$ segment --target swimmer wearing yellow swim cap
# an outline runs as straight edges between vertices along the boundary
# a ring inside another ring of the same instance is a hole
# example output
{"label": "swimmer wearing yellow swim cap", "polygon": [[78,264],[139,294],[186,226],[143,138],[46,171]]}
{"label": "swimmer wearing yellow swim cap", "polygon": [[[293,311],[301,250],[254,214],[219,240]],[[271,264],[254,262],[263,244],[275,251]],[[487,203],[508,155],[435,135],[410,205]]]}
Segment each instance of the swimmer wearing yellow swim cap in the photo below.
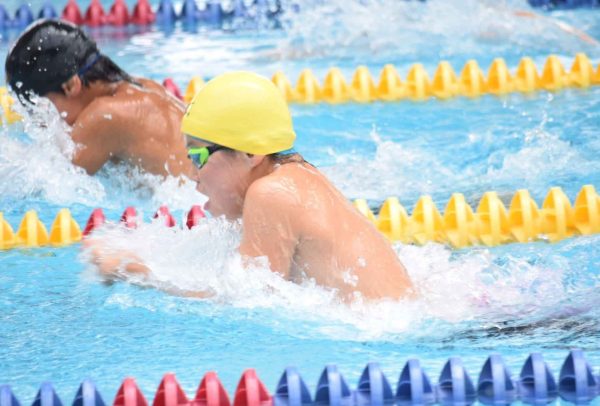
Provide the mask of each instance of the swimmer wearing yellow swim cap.
{"label": "swimmer wearing yellow swim cap", "polygon": [[[358,294],[367,299],[407,297],[413,295],[412,284],[402,264],[386,239],[316,168],[308,163],[298,154],[291,151],[296,137],[287,105],[279,91],[267,78],[248,72],[233,72],[216,77],[205,85],[192,101],[182,121],[182,131],[186,134],[188,154],[196,169],[192,177],[197,183],[197,189],[209,197],[205,207],[214,216],[221,216],[234,221],[241,219],[243,230],[239,249],[244,258],[266,257],[270,269],[291,281],[300,282],[308,278],[325,287],[333,289],[345,300],[352,300]],[[120,275],[120,268],[140,276],[152,272],[138,255],[121,251],[107,251],[103,248],[107,242],[89,238],[85,244],[100,272],[106,276]],[[207,298],[212,292],[200,292],[178,287],[177,294]]]}
{"label": "swimmer wearing yellow swim cap", "polygon": [[205,208],[217,217],[222,215],[231,220],[242,219],[243,229],[240,252],[247,257],[266,257],[272,270],[293,281],[312,278],[321,285],[338,290],[343,297],[351,298],[355,291],[367,298],[404,297],[411,291],[412,285],[402,264],[386,239],[315,167],[309,164],[298,154],[290,151],[296,138],[288,106],[277,88],[267,78],[248,72],[233,72],[218,76],[206,84],[190,103],[182,122],[182,131],[187,137],[189,156],[198,170],[194,177],[200,191],[209,197]]}
{"label": "swimmer wearing yellow swim cap", "polygon": [[234,72],[221,75],[208,82],[193,99],[187,109],[182,122],[182,132],[192,137],[232,149],[252,154],[266,155],[280,152],[292,148],[296,137],[288,107],[280,92],[268,79],[250,72]]}

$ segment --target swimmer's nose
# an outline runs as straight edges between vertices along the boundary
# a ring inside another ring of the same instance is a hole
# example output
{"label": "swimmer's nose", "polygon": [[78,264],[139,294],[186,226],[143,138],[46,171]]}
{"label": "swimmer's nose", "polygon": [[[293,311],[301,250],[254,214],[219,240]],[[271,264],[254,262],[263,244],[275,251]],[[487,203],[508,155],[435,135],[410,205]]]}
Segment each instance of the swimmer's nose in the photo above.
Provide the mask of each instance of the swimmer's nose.
{"label": "swimmer's nose", "polygon": [[201,178],[198,174],[198,171],[196,171],[196,173],[193,179],[192,180],[196,182],[196,190],[203,194],[206,194],[203,182],[202,182]]}
{"label": "swimmer's nose", "polygon": [[197,183],[199,182],[199,171],[195,166],[191,166],[188,172],[189,174],[189,178]]}

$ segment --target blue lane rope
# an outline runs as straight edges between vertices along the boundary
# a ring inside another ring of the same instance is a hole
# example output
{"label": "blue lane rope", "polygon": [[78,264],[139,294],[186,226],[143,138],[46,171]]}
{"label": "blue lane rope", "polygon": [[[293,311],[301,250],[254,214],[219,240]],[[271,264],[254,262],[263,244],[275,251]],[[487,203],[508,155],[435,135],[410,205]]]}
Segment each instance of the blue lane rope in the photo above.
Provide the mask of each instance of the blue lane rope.
{"label": "blue lane rope", "polygon": [[[564,361],[557,380],[540,353],[532,353],[525,361],[518,377],[513,377],[499,354],[491,354],[482,366],[476,385],[458,357],[451,357],[442,368],[437,384],[433,384],[417,359],[411,359],[406,362],[401,372],[394,391],[392,385],[377,363],[370,363],[364,368],[356,388],[352,389],[335,365],[326,366],[319,378],[313,397],[297,369],[293,367],[286,368],[277,384],[272,399],[274,406],[334,405],[339,406],[429,405],[438,403],[446,405],[470,405],[477,401],[486,405],[504,405],[519,401],[526,404],[539,405],[550,403],[559,398],[577,404],[587,404],[600,397],[600,375],[596,375],[580,349],[572,349]],[[79,387],[72,406],[104,406],[105,402],[91,380],[87,379]],[[32,406],[62,406],[62,402],[50,382],[43,382]],[[21,406],[8,385],[1,385],[0,390],[0,406]],[[234,406],[239,402],[233,401]]]}
{"label": "blue lane rope", "polygon": [[[273,21],[272,27],[279,27],[278,18],[286,8],[296,12],[299,7],[298,3],[281,0],[254,0],[250,3],[246,0],[207,0],[203,9],[199,9],[195,0],[184,0],[178,14],[172,0],[162,0],[154,7],[156,15],[156,24],[163,26],[173,24],[179,20],[187,24],[204,24],[218,26],[233,19],[242,20],[251,20],[264,19]],[[36,15],[27,4],[20,5],[12,18],[6,8],[0,3],[0,30],[10,28],[23,29],[37,18],[55,18],[61,15],[53,5],[52,1],[47,0]],[[567,9],[600,7],[600,0],[527,0],[532,7],[548,9]]]}

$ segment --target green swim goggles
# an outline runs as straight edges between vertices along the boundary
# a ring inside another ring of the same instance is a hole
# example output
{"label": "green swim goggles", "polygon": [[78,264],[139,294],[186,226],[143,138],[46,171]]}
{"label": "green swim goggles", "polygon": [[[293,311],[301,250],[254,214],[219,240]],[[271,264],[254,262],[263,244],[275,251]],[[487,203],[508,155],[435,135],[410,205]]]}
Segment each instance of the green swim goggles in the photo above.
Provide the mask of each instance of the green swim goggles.
{"label": "green swim goggles", "polygon": [[216,145],[212,145],[205,147],[194,147],[188,148],[188,156],[197,167],[199,169],[203,167],[207,162],[210,155],[219,150],[228,149],[227,147]]}

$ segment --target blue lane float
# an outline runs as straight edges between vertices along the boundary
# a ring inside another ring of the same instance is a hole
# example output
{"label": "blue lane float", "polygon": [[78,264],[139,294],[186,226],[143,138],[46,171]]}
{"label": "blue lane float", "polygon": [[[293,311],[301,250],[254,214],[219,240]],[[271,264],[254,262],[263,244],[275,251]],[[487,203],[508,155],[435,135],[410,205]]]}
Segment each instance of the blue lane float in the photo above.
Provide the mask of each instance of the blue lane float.
{"label": "blue lane float", "polygon": [[399,405],[429,405],[435,403],[436,399],[434,388],[429,378],[421,367],[419,360],[415,359],[409,359],[405,365],[401,373],[397,384],[396,399]]}
{"label": "blue lane float", "polygon": [[178,17],[175,11],[174,5],[171,0],[164,0],[160,2],[160,3],[158,8],[156,12],[156,23],[163,25],[172,25],[177,21]]}
{"label": "blue lane float", "polygon": [[22,28],[26,27],[34,21],[33,12],[27,4],[22,4],[16,11],[13,23],[16,27]]}
{"label": "blue lane float", "polygon": [[312,399],[307,386],[295,367],[288,367],[282,375],[278,383],[273,399],[275,406],[305,406],[312,405]]}
{"label": "blue lane float", "polygon": [[558,397],[558,390],[556,381],[550,369],[540,353],[533,353],[527,359],[521,371],[518,383],[519,393],[520,398],[524,403],[531,404],[545,404],[553,402]]}
{"label": "blue lane float", "polygon": [[9,14],[6,8],[1,3],[0,6],[0,30],[4,30],[9,28],[11,25],[11,19]]}
{"label": "blue lane float", "polygon": [[587,8],[600,7],[600,0],[528,0],[529,4],[533,7],[542,7],[550,9],[560,8],[561,9]]}
{"label": "blue lane float", "polygon": [[515,399],[515,385],[511,378],[511,375],[506,366],[501,356],[497,354],[493,354],[488,358],[483,367],[479,377],[477,389],[477,395],[480,402],[491,405],[503,405],[512,403]]}
{"label": "blue lane float", "polygon": [[197,22],[199,15],[199,10],[195,0],[185,0],[183,3],[182,8],[178,17],[181,21],[187,24],[193,24]]}
{"label": "blue lane float", "polygon": [[19,402],[14,395],[9,385],[3,385],[1,386],[0,387],[0,406],[20,406]]}
{"label": "blue lane float", "polygon": [[360,406],[369,406],[367,405],[378,406],[391,405],[395,403],[394,395],[388,380],[377,363],[369,363],[363,371],[358,383],[355,393],[355,405]]}
{"label": "blue lane float", "polygon": [[51,2],[49,0],[45,2],[44,2],[38,14],[38,19],[53,19],[58,17],[58,14]]}
{"label": "blue lane float", "polygon": [[[264,390],[262,396],[247,404],[234,402],[234,406],[263,406],[272,401],[273,406],[378,406],[395,405],[402,406],[439,404],[457,406],[467,406],[478,402],[485,405],[507,405],[516,402],[532,405],[544,405],[555,401],[559,398],[574,404],[591,404],[600,397],[600,376],[594,375],[594,371],[586,359],[582,350],[571,350],[563,363],[557,380],[540,353],[531,353],[523,365],[519,376],[513,379],[501,356],[494,353],[484,362],[478,377],[476,387],[459,357],[451,357],[444,365],[437,384],[433,384],[416,358],[408,360],[400,373],[395,392],[378,364],[370,362],[363,370],[355,390],[351,389],[335,364],[328,365],[320,375],[313,399],[306,384],[295,367],[287,367],[278,382],[273,397]],[[80,385],[72,406],[105,406],[105,402],[92,381],[87,379]],[[63,406],[50,382],[46,382],[41,385],[32,406]],[[223,388],[223,396],[202,396],[208,390],[200,384],[195,405],[216,406],[230,405],[229,401],[221,400],[227,397]],[[114,405],[125,405],[124,389],[133,390],[138,400],[144,398],[132,378],[127,378],[116,395]],[[19,401],[7,384],[0,387],[0,406],[20,406]],[[248,384],[248,370],[241,379]],[[162,405],[183,403],[158,402]],[[258,381],[253,371],[251,378]],[[157,394],[163,389],[160,385]],[[144,404],[137,401],[131,404]],[[209,398],[214,400],[204,402]]]}
{"label": "blue lane float", "polygon": [[562,399],[578,404],[591,402],[599,393],[600,388],[598,384],[598,378],[594,377],[592,370],[581,350],[572,350],[561,368],[559,379],[559,393]]}
{"label": "blue lane float", "polygon": [[49,382],[43,382],[31,406],[62,406],[62,402],[56,393],[51,383]]}
{"label": "blue lane float", "polygon": [[476,400],[477,394],[475,388],[469,375],[464,367],[461,359],[457,357],[451,357],[447,362],[443,368],[439,378],[439,382],[437,388],[437,398],[439,402],[443,404],[462,405],[470,405]]}
{"label": "blue lane float", "polygon": [[104,401],[92,380],[86,378],[81,384],[77,392],[74,400],[72,406],[106,406]]}
{"label": "blue lane float", "polygon": [[353,405],[353,398],[352,393],[344,378],[338,370],[336,365],[327,365],[321,375],[316,388],[315,397],[315,405],[326,405],[349,406]]}

